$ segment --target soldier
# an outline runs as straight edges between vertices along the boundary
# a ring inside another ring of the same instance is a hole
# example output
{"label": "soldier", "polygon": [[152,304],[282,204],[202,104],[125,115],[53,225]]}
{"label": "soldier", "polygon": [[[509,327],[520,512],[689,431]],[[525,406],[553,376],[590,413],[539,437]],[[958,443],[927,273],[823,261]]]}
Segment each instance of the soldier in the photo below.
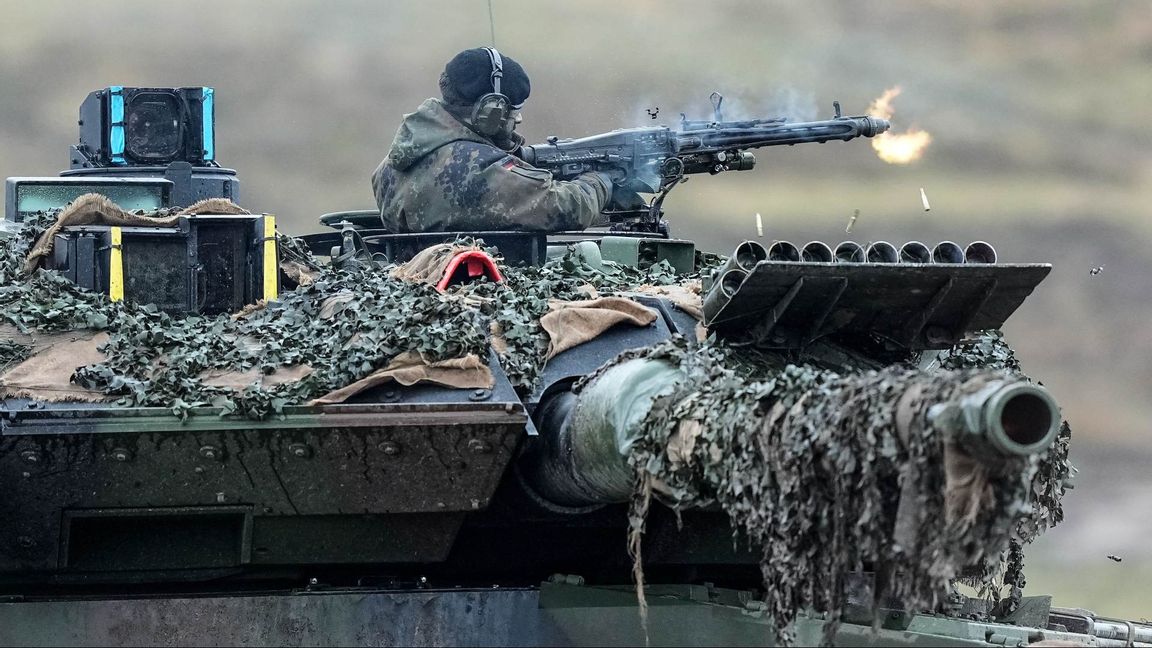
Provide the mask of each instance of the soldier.
{"label": "soldier", "polygon": [[397,233],[436,231],[515,230],[557,231],[587,228],[612,196],[612,177],[602,172],[588,172],[570,181],[554,180],[551,173],[533,167],[517,157],[524,140],[514,129],[522,120],[520,110],[531,91],[528,76],[517,62],[491,48],[474,48],[459,53],[446,66],[438,81],[443,99],[428,98],[414,113],[405,115],[389,153],[372,175],[372,182],[384,229]]}

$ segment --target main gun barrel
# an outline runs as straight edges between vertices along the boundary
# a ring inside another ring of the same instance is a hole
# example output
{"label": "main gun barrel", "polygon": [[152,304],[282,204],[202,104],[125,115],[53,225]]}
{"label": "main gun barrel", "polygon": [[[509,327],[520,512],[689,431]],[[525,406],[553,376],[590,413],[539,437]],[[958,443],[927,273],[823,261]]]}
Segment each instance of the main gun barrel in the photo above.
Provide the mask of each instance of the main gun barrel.
{"label": "main gun barrel", "polygon": [[[634,484],[634,470],[629,464],[628,457],[652,411],[654,399],[678,389],[687,378],[678,367],[654,359],[631,359],[605,370],[577,395],[567,393],[541,405],[536,424],[542,433],[539,442],[521,459],[520,470],[537,494],[547,501],[565,508],[628,501]],[[974,376],[912,372],[892,378],[900,387],[881,407],[893,413],[894,426],[907,429],[916,426],[915,421],[929,421],[977,461],[994,462],[1037,454],[1047,449],[1056,438],[1060,417],[1055,401],[1044,388],[1023,380],[984,373]],[[923,386],[942,383],[957,384],[962,380],[968,393],[935,403],[921,398]],[[812,408],[830,392],[822,388],[797,397]],[[851,392],[869,378],[842,377],[844,391]],[[788,422],[764,417],[765,429]]]}

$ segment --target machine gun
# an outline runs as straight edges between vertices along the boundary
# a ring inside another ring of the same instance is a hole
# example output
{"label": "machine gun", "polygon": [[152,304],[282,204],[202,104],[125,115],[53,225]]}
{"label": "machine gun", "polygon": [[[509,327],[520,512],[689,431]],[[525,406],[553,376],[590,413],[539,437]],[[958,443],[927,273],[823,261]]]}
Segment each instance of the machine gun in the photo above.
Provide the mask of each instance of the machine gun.
{"label": "machine gun", "polygon": [[606,211],[614,230],[646,232],[667,235],[667,227],[662,218],[661,206],[669,191],[691,174],[751,170],[755,164],[755,156],[748,150],[755,148],[876,136],[891,128],[887,120],[869,116],[842,116],[839,102],[834,102],[835,117],[826,121],[790,122],[784,117],[724,122],[721,108],[724,97],[715,91],[711,96],[714,120],[689,120],[682,112],[679,130],[673,130],[666,126],[623,129],[576,139],[549,138],[545,143],[523,147],[521,155],[526,162],[552,172],[558,179],[570,179],[589,171],[602,171],[625,176],[616,183],[624,189],[635,192],[657,194],[650,204],[614,208]]}

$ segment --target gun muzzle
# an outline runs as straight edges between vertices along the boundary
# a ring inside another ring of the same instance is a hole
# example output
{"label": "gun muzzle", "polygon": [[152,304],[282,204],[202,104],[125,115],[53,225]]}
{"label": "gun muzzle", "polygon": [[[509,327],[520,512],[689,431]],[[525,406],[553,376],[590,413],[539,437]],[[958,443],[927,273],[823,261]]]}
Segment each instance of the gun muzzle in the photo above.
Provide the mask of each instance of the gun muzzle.
{"label": "gun muzzle", "polygon": [[889,120],[868,116],[855,118],[858,122],[861,136],[868,137],[873,137],[889,130],[891,126]]}
{"label": "gun muzzle", "polygon": [[964,398],[961,404],[963,431],[961,442],[970,446],[974,445],[1006,455],[1026,456],[1044,451],[1051,445],[1057,435],[1060,423],[1059,408],[1047,390],[1035,384],[1023,382],[994,381],[979,391]]}

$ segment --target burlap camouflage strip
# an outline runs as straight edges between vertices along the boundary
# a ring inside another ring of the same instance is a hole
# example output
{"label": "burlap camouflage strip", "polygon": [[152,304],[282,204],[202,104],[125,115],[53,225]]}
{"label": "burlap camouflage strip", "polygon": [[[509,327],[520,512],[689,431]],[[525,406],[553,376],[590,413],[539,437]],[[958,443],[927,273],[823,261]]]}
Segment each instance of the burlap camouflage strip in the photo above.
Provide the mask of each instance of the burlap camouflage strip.
{"label": "burlap camouflage strip", "polygon": [[203,200],[187,208],[178,210],[173,209],[147,213],[135,213],[123,209],[101,194],[89,193],[80,196],[61,211],[53,224],[38,238],[25,260],[24,271],[29,274],[40,264],[41,260],[52,252],[53,243],[58,232],[65,227],[91,225],[140,227],[165,227],[175,225],[180,216],[204,214],[251,214],[248,211],[225,199],[215,198]]}

